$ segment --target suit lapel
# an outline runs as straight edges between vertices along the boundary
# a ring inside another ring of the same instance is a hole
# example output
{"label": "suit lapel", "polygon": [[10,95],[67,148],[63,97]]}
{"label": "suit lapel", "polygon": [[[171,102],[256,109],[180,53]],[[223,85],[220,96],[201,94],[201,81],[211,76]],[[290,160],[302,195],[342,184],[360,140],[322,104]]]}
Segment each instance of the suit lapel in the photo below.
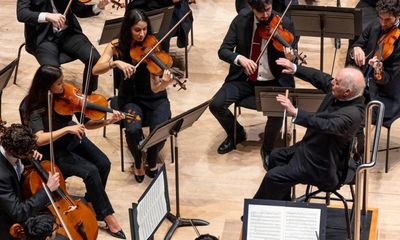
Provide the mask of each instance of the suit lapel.
{"label": "suit lapel", "polygon": [[18,190],[17,192],[20,198],[22,198],[21,193],[21,188],[19,180],[18,182],[18,177],[16,172],[14,168],[3,155],[3,154],[0,153],[0,161],[2,166],[3,164],[3,168],[4,168],[8,169],[12,176],[13,176],[13,180],[12,184],[14,185],[14,188]]}

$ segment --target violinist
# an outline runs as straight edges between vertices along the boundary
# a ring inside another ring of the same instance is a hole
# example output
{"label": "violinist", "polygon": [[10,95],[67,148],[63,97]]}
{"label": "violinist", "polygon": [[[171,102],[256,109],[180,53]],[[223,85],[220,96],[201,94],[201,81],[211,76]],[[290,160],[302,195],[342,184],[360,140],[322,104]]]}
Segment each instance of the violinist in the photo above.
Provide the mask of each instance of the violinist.
{"label": "violinist", "polygon": [[[53,129],[52,135],[54,142],[55,161],[64,177],[75,176],[82,178],[86,188],[85,200],[93,206],[96,216],[99,221],[105,221],[108,227],[107,232],[113,236],[118,238],[125,239],[125,235],[115,217],[113,208],[105,190],[111,164],[107,156],[85,136],[85,129],[95,129],[115,122],[121,120],[124,116],[119,112],[115,111],[110,119],[104,120],[86,120],[84,124],[76,124],[72,119],[72,115],[64,116],[53,111],[52,117]],[[47,104],[47,95],[49,90],[54,94],[54,98],[63,93],[63,75],[60,68],[46,65],[42,65],[36,72],[34,77],[28,94],[21,105],[22,117],[23,122],[31,128],[33,133],[37,136],[37,144],[45,156],[49,156],[50,151],[49,146],[50,141],[49,124]]]}
{"label": "violinist", "polygon": [[[101,57],[93,69],[93,74],[102,74],[114,68],[116,68],[122,72],[126,79],[120,81],[118,96],[118,101],[119,109],[124,112],[134,112],[140,116],[141,121],[136,122],[124,121],[126,129],[126,139],[128,147],[134,158],[134,162],[133,170],[136,181],[140,183],[144,178],[144,162],[142,159],[142,153],[138,148],[140,141],[144,138],[142,128],[143,124],[147,123],[151,131],[158,125],[171,118],[170,103],[167,96],[166,88],[172,81],[172,74],[166,69],[161,76],[150,73],[145,63],[141,64],[135,68],[131,58],[130,51],[137,51],[136,48],[140,49],[142,44],[149,40],[152,32],[150,23],[148,18],[141,10],[135,9],[126,10],[119,38],[114,40],[108,44]],[[146,174],[153,179],[158,171],[156,164],[159,153],[165,144],[165,140],[153,146],[148,149],[146,158],[149,168]]]}
{"label": "violinist", "polygon": [[[90,52],[93,46],[92,56],[94,64],[99,59],[100,55],[83,32],[79,23],[76,17],[84,18],[98,15],[103,10],[108,3],[108,0],[99,0],[98,4],[84,4],[77,0],[45,0],[41,1],[33,0],[17,0],[17,17],[18,21],[25,23],[25,36],[26,50],[30,53],[35,56],[40,65],[50,65],[60,67],[60,53],[63,52],[73,58],[81,60],[85,65],[83,76],[83,82],[86,78],[90,56]],[[89,92],[93,91],[97,89],[97,76],[91,75],[91,79],[89,88]],[[69,10],[67,8],[70,1],[71,3]]]}
{"label": "violinist", "polygon": [[[6,127],[4,121],[0,125],[0,235],[2,240],[9,240],[14,239],[9,235],[9,228],[15,223],[23,223],[30,217],[42,210],[50,203],[43,188],[37,193],[28,199],[22,199],[21,179],[24,166],[21,162],[21,159],[28,160],[32,158],[40,160],[43,156],[35,150],[37,146],[36,143],[36,136],[26,127],[20,124],[13,124],[9,127]],[[55,191],[59,186],[59,179],[60,177],[58,173],[53,174],[49,173],[49,178],[46,185],[51,191]]]}
{"label": "violinist", "polygon": [[[376,9],[379,21],[374,21],[365,29],[360,37],[353,45],[351,49],[350,56],[353,60],[355,65],[361,68],[364,72],[367,83],[366,98],[372,100],[377,100],[381,101],[385,104],[384,125],[392,122],[400,113],[400,92],[397,90],[400,89],[400,46],[398,38],[400,34],[399,24],[400,14],[400,4],[398,0],[379,0],[376,4]],[[380,45],[382,50],[380,51]]]}
{"label": "violinist", "polygon": [[[274,61],[281,57],[285,57],[282,47],[277,49],[271,44],[268,45],[265,53],[260,57],[260,61],[256,65],[256,60],[260,54],[261,48],[265,45],[267,40],[262,38],[260,32],[266,33],[258,29],[264,29],[268,32],[269,24],[279,15],[272,8],[273,0],[248,0],[250,8],[242,10],[233,20],[218,52],[219,58],[224,61],[230,64],[229,72],[223,85],[214,96],[210,106],[210,110],[225,130],[227,137],[218,148],[218,154],[226,154],[234,149],[233,133],[234,119],[233,115],[228,108],[232,103],[237,103],[245,98],[255,94],[255,86],[271,86],[294,87],[294,81],[293,76],[282,73],[282,67],[277,65]],[[280,139],[279,132],[282,122],[282,117],[269,117],[265,128],[263,145],[261,150],[263,163],[274,147],[283,146],[284,141]],[[246,138],[246,134],[243,127],[237,122],[237,143],[243,142]],[[282,22],[283,29],[293,35],[294,29],[292,23],[285,17]],[[292,47],[297,44],[293,40]]]}

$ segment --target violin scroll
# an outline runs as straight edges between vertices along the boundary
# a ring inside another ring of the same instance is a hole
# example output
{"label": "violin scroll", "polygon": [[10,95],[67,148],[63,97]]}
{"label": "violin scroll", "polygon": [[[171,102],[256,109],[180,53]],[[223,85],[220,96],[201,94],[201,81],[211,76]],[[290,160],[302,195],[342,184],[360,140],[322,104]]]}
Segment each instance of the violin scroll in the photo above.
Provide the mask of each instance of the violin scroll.
{"label": "violin scroll", "polygon": [[11,236],[15,239],[21,239],[25,238],[26,234],[25,235],[25,231],[22,225],[18,223],[14,224],[13,224],[10,228],[9,232]]}

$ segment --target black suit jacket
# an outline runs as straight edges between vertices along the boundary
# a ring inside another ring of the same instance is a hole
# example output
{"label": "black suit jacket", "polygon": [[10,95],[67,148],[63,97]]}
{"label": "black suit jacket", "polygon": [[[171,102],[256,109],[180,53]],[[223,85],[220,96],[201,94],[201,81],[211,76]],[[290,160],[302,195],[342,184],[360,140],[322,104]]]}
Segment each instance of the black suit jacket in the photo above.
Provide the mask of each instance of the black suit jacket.
{"label": "black suit jacket", "polygon": [[9,240],[13,239],[9,234],[10,227],[15,223],[21,223],[27,220],[30,216],[44,208],[49,202],[44,189],[41,190],[36,194],[30,198],[24,201],[22,198],[22,193],[21,186],[18,180],[17,175],[13,167],[4,156],[0,152],[0,235],[2,240]]}
{"label": "black suit jacket", "polygon": [[[38,17],[41,12],[47,12],[51,13],[53,12],[50,0],[17,0],[17,20],[25,23],[25,35],[26,47],[29,52],[34,53],[37,47],[47,36],[53,32],[53,27],[51,23],[38,23]],[[66,17],[67,21],[68,29],[70,31],[81,33],[82,30],[76,16],[82,18],[94,16],[93,9],[93,5],[88,5],[81,3],[77,0],[72,0],[71,7]],[[59,13],[63,13],[69,1],[54,0],[54,4],[55,4]]]}
{"label": "black suit jacket", "polygon": [[327,94],[316,113],[303,112],[300,108],[294,122],[307,128],[305,135],[301,141],[295,145],[295,153],[293,158],[290,163],[302,173],[303,179],[301,179],[301,183],[311,184],[327,190],[335,189],[339,185],[338,173],[343,170],[347,169],[347,161],[346,157],[351,143],[363,120],[364,114],[364,97],[361,96],[355,99],[348,101],[339,101],[335,99],[331,92],[331,83],[332,77],[318,70],[302,66],[298,66],[296,76],[309,82],[317,88],[322,90]]}
{"label": "black suit jacket", "polygon": [[[245,8],[236,16],[232,22],[220,48],[218,54],[220,59],[230,64],[230,69],[225,81],[246,81],[248,77],[245,73],[242,67],[234,64],[234,61],[239,54],[244,56],[250,59],[250,54],[252,42],[254,15],[249,8]],[[294,80],[292,75],[285,74],[281,74],[282,68],[274,62],[279,58],[284,56],[283,52],[280,52],[274,48],[272,44],[270,43],[267,48],[269,64],[271,71],[275,78],[279,80],[280,86],[290,87],[294,87]],[[286,18],[283,19],[283,27],[293,33],[294,29],[292,23]],[[292,46],[296,46],[296,42],[293,42]],[[277,14],[274,10],[272,14]]]}
{"label": "black suit jacket", "polygon": [[[394,44],[394,49],[392,54],[388,58],[383,61],[383,65],[382,80],[378,81],[374,78],[373,70],[370,74],[369,87],[369,92],[371,100],[379,100],[385,104],[384,125],[392,122],[396,117],[400,115],[400,48],[399,39],[397,39]],[[372,58],[377,48],[377,43],[381,33],[381,28],[379,22],[374,21],[365,29],[357,41],[353,44],[353,48],[357,46],[362,48],[366,55],[370,54],[366,59],[366,65],[368,65],[368,60]],[[365,67],[364,72],[366,73],[368,69]]]}

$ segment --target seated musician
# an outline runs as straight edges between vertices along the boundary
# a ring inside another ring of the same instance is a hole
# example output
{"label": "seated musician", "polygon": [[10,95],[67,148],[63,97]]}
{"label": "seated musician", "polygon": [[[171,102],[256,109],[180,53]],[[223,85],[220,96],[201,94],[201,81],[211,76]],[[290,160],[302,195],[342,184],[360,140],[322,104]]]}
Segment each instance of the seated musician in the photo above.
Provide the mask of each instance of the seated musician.
{"label": "seated musician", "polygon": [[[283,49],[276,49],[272,44],[268,45],[265,53],[261,56],[260,61],[256,63],[258,57],[267,40],[261,39],[258,26],[264,25],[268,25],[273,17],[278,15],[272,8],[273,0],[248,0],[250,8],[242,11],[234,18],[218,52],[220,59],[230,64],[230,69],[224,83],[214,96],[210,106],[210,110],[224,129],[227,135],[226,139],[222,142],[217,151],[220,154],[228,153],[234,149],[234,116],[228,108],[233,103],[237,103],[245,98],[255,94],[255,86],[271,86],[294,87],[294,83],[293,76],[281,72],[283,67],[276,65],[275,60],[284,56]],[[282,122],[282,117],[269,117],[265,128],[263,145],[261,150],[263,162],[266,156],[267,157],[274,147],[283,146],[284,142],[279,136],[279,132]],[[237,122],[237,143],[243,142],[246,138],[246,134],[243,127]],[[283,28],[291,33],[295,32],[292,23],[285,17],[282,22]],[[297,44],[293,41],[292,46]]]}
{"label": "seated musician", "polygon": [[[151,40],[152,35],[150,21],[141,10],[136,9],[126,10],[119,38],[109,43],[98,62],[93,68],[93,74],[102,74],[114,68],[118,68],[122,72],[126,79],[121,81],[118,93],[118,101],[119,109],[125,112],[133,112],[141,117],[141,121],[135,122],[125,120],[124,125],[126,128],[126,141],[134,159],[134,163],[133,170],[136,181],[140,183],[144,180],[144,162],[142,159],[142,153],[138,148],[139,143],[144,139],[142,128],[143,124],[148,123],[151,132],[158,125],[168,120],[171,116],[170,103],[168,99],[166,88],[172,81],[171,73],[165,69],[161,77],[149,71],[145,62],[141,64],[136,68],[132,65],[134,60],[130,57],[130,48],[135,48],[132,50],[135,54],[142,48],[141,44]],[[147,149],[146,159],[149,169],[146,173],[150,178],[154,178],[158,171],[157,166],[157,161],[159,154],[165,143],[165,140]],[[118,60],[114,61],[114,55]]]}
{"label": "seated musician", "polygon": [[43,214],[39,215],[28,218],[28,220],[23,223],[23,226],[26,237],[27,240],[56,240],[56,230],[57,230],[59,226],[56,222],[55,218],[51,215],[47,214]]}
{"label": "seated musician", "polygon": [[283,71],[307,81],[327,94],[316,113],[310,113],[294,107],[288,98],[280,94],[275,98],[286,110],[288,115],[294,118],[293,123],[308,128],[302,140],[291,147],[274,150],[270,155],[267,172],[254,198],[259,199],[282,200],[290,200],[291,187],[299,183],[313,185],[327,191],[335,190],[339,184],[338,172],[346,167],[344,156],[348,151],[350,145],[363,120],[364,114],[364,100],[363,93],[365,86],[363,74],[357,68],[344,68],[340,70],[335,78],[318,70],[302,66],[298,66],[286,59],[277,59],[277,64],[285,68]]}
{"label": "seated musician", "polygon": [[[24,167],[20,159],[29,160],[33,158],[38,160],[42,159],[42,155],[36,151],[36,136],[26,127],[20,124],[13,124],[8,128],[3,121],[0,125],[0,235],[2,240],[9,240],[13,239],[9,232],[11,226],[15,223],[22,223],[35,214],[44,209],[50,202],[46,194],[44,189],[39,190],[37,193],[28,199],[22,199],[21,178]],[[49,178],[46,184],[50,191],[55,191],[59,186],[59,181],[60,177],[58,173],[53,174],[49,173]]]}
{"label": "seated musician", "polygon": [[[289,3],[290,0],[274,0],[273,2],[272,9],[276,11],[276,12],[283,13],[285,9]],[[236,0],[235,3],[236,12],[238,13],[243,9],[247,7],[248,7],[247,2],[247,0]],[[292,0],[292,5],[298,4],[298,0]]]}
{"label": "seated musician", "polygon": [[[108,3],[108,0],[99,0],[99,4],[85,4],[78,0],[47,0],[43,1],[31,0],[17,0],[17,15],[18,21],[25,23],[25,39],[27,51],[34,55],[40,65],[50,65],[60,67],[60,53],[63,52],[73,58],[81,60],[85,65],[85,69],[83,75],[83,80],[85,81],[92,49],[93,49],[92,56],[94,64],[99,59],[100,55],[83,32],[79,23],[76,17],[84,18],[98,15],[103,10]],[[97,76],[92,75],[89,88],[89,92],[93,91],[97,89]],[[69,3],[71,4],[69,10],[64,14]],[[84,81],[82,86],[86,86]]]}
{"label": "seated musician", "polygon": [[[130,2],[127,8],[128,10],[136,8],[145,11],[149,11],[153,10],[167,7],[174,6],[174,9],[170,25],[170,29],[178,23],[178,22],[190,9],[189,4],[197,2],[194,0],[136,0]],[[175,36],[177,36],[177,45],[179,48],[183,48],[188,45],[188,34],[192,28],[193,22],[193,15],[191,14],[183,20],[176,30],[169,35],[160,45],[164,51],[169,52],[170,46],[170,39]],[[158,36],[160,40],[164,36]]]}
{"label": "seated musician", "polygon": [[[366,98],[372,100],[379,100],[385,104],[384,125],[390,124],[393,121],[400,115],[400,95],[398,89],[400,89],[400,46],[399,41],[400,31],[399,27],[400,21],[400,5],[397,0],[379,0],[376,4],[376,10],[378,14],[378,21],[374,21],[365,29],[360,37],[353,45],[350,53],[355,65],[361,68],[365,76],[367,84]],[[379,46],[382,42],[382,58],[379,62]]]}
{"label": "seated musician", "polygon": [[[53,128],[52,134],[54,142],[55,161],[65,178],[72,176],[81,177],[86,187],[86,192],[85,197],[86,201],[92,204],[98,220],[105,221],[108,227],[107,231],[114,237],[125,239],[125,236],[119,224],[114,215],[114,211],[105,190],[111,164],[107,156],[85,136],[85,129],[95,129],[106,125],[111,124],[124,118],[122,113],[115,111],[110,119],[104,120],[88,120],[83,124],[77,124],[73,122],[71,115],[64,116],[59,114],[53,110],[52,116]],[[56,97],[64,92],[63,74],[60,68],[47,65],[42,65],[36,72],[31,85],[29,92],[24,101],[23,114],[23,122],[31,128],[33,132],[37,137],[37,144],[45,156],[49,156],[50,150],[49,146],[50,140],[47,98],[49,89]]]}

